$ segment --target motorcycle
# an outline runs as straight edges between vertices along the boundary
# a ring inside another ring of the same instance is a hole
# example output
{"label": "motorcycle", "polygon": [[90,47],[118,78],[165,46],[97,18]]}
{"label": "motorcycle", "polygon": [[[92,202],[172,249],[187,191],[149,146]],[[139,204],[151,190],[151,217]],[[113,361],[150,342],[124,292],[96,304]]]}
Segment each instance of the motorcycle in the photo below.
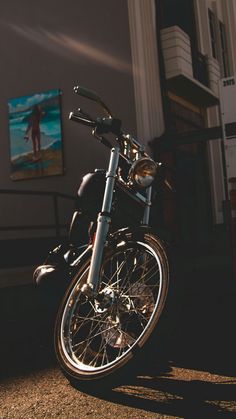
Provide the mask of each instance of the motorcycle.
{"label": "motorcycle", "polygon": [[105,116],[94,118],[80,108],[70,113],[70,120],[92,128],[92,135],[111,151],[108,170],[97,170],[85,176],[79,189],[77,207],[70,226],[69,245],[62,245],[53,250],[44,264],[36,269],[34,276],[35,282],[41,284],[49,276],[56,282],[59,276],[64,286],[64,294],[56,317],[54,342],[57,359],[64,374],[74,384],[103,382],[112,380],[131,369],[157,328],[166,301],[169,283],[169,264],[163,241],[152,230],[149,224],[153,186],[161,171],[161,164],[154,161],[148,154],[140,142],[122,130],[120,120],[115,118],[107,106],[95,92],[77,85],[73,91],[78,95],[97,103],[102,107]]}

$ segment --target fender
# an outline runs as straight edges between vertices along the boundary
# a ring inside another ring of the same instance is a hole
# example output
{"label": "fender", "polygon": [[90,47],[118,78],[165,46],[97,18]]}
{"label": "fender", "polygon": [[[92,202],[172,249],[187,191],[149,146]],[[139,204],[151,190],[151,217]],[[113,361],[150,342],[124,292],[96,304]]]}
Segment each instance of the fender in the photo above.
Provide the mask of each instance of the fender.
{"label": "fender", "polygon": [[90,244],[76,259],[72,262],[70,266],[71,266],[71,271],[75,272],[74,271],[76,267],[77,268],[80,264],[83,264],[86,259],[92,254],[92,245]]}
{"label": "fender", "polygon": [[162,240],[153,232],[152,228],[146,225],[139,225],[141,226],[133,227],[128,227],[120,229],[111,234],[109,238],[109,243],[117,242],[117,240],[126,240],[131,238],[135,240],[141,240],[145,234],[151,234],[156,237],[158,238],[156,239]]}
{"label": "fender", "polygon": [[[56,286],[56,283],[64,283],[65,285],[69,285],[70,281],[76,272],[79,268],[92,254],[92,245],[88,245],[83,252],[79,254],[72,262],[66,262],[66,252],[65,255],[65,260],[63,256],[63,263],[50,263],[50,260],[36,268],[33,274],[33,280],[35,284],[39,287],[45,287],[45,285],[50,283],[54,286]],[[142,225],[135,227],[128,227],[117,230],[109,235],[107,245],[106,243],[106,248],[116,246],[117,242],[123,240],[125,241],[132,238],[134,240],[141,240],[145,234],[151,234],[161,241],[165,248],[168,245],[158,236],[153,232],[152,228],[146,225]],[[62,259],[62,256],[59,257]]]}

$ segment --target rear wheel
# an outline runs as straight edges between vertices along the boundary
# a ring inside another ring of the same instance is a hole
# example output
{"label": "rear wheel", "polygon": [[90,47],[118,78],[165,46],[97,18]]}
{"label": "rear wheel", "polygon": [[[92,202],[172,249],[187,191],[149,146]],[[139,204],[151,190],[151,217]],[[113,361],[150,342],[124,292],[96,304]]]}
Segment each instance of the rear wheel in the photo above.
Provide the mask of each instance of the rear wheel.
{"label": "rear wheel", "polygon": [[110,250],[106,250],[104,256],[100,273],[100,286],[98,296],[94,299],[87,298],[81,291],[81,287],[86,281],[88,274],[90,262],[90,258],[81,266],[65,296],[58,313],[55,329],[55,349],[58,360],[64,372],[70,380],[76,381],[101,379],[114,373],[119,373],[123,368],[143,346],[156,327],[165,302],[168,288],[169,274],[167,259],[161,243],[156,237],[150,234],[144,234],[140,240],[133,240],[131,235],[117,241],[116,245]]}

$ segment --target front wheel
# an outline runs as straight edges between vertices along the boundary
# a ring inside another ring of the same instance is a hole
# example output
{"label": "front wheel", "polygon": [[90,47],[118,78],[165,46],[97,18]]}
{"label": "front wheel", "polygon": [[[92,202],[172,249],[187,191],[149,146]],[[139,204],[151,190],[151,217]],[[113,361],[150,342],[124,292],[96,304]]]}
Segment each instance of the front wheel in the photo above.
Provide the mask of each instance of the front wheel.
{"label": "front wheel", "polygon": [[71,381],[78,382],[82,380],[97,380],[115,373],[119,373],[128,362],[132,360],[143,346],[156,327],[165,302],[168,288],[169,276],[168,264],[165,252],[161,242],[153,234],[145,233],[140,239],[133,238],[132,234],[128,234],[124,237],[117,239],[116,243],[106,249],[104,255],[100,273],[100,286],[98,296],[94,299],[88,299],[81,291],[81,287],[86,281],[88,274],[91,256],[85,261],[73,279],[71,285],[67,291],[58,313],[55,329],[55,350],[60,365],[65,374]]}

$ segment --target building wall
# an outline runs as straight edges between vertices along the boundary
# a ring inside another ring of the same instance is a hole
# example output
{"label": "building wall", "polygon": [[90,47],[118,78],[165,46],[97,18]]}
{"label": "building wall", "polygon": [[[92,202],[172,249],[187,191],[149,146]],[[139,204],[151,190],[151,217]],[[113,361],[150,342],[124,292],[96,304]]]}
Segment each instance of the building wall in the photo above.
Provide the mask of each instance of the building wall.
{"label": "building wall", "polygon": [[[0,134],[1,142],[0,165],[0,189],[49,190],[71,194],[75,194],[81,175],[94,168],[104,166],[107,162],[108,152],[90,136],[88,129],[68,121],[69,111],[80,106],[86,111],[88,102],[75,96],[72,91],[74,84],[81,84],[97,91],[113,111],[116,116],[122,119],[124,128],[135,134],[136,126],[131,56],[127,4],[126,0],[102,0],[98,2],[91,0],[43,0],[36,2],[29,0],[3,0],[1,4],[0,27],[0,54],[1,58],[0,73]],[[10,99],[55,88],[62,88],[62,119],[65,171],[63,176],[14,182],[10,180],[10,162],[7,101]],[[39,198],[23,198],[0,195],[0,225],[32,224],[50,222],[51,204]],[[2,238],[8,233],[0,232]],[[22,236],[23,232],[16,235]],[[62,216],[66,213],[62,210]]]}
{"label": "building wall", "polygon": [[[214,13],[217,19],[217,42],[219,47],[220,43],[219,20],[225,24],[228,48],[229,66],[229,73],[234,74],[235,70],[236,48],[235,40],[236,38],[236,29],[235,12],[236,6],[234,0],[194,0],[197,35],[197,45],[199,52],[203,54],[206,58],[209,74],[209,89],[215,97],[219,97],[219,79],[223,77],[221,60],[213,57],[211,45],[210,30],[208,18],[208,9],[210,8]],[[213,217],[214,223],[222,223],[223,219],[222,203],[225,198],[225,190],[223,168],[221,145],[221,139],[207,142],[208,161],[210,181],[210,187]],[[162,48],[164,48],[164,54],[166,75],[168,79],[174,78],[177,74],[170,74],[167,70],[172,70],[187,78],[191,78],[193,74],[189,70],[189,60],[187,71],[186,69],[186,56],[191,59],[191,53],[186,54],[186,41],[184,44],[182,37],[179,48],[177,36],[173,32],[180,33],[180,29],[176,27],[168,28],[168,27],[161,32],[166,38],[162,40]],[[206,127],[210,127],[219,126],[221,122],[219,106],[210,106],[204,102],[198,104],[193,89],[192,94],[193,103],[191,101],[191,92],[188,98],[189,102],[187,106],[190,110],[193,105],[199,105],[201,114],[205,114]],[[136,95],[136,105],[140,103],[145,103],[148,90],[147,85],[144,92],[140,87],[141,96]],[[142,36],[142,29],[146,17],[144,12],[139,14],[140,24],[139,36]],[[181,93],[179,88],[176,99],[181,104],[187,93],[183,91],[184,87]],[[129,0],[130,3],[135,4],[136,9],[142,10],[143,0]],[[151,68],[150,64],[150,60],[146,59],[142,67],[144,75],[147,68]],[[150,111],[156,114],[156,121],[161,117],[162,110],[156,112],[153,106]],[[153,0],[148,0],[145,4],[146,9],[150,9],[153,5]],[[139,59],[142,49],[141,44],[139,41],[139,47],[136,52],[136,55]],[[157,42],[151,42],[152,48],[156,50],[158,47]],[[177,68],[177,63],[181,64],[181,57],[185,67]],[[140,105],[137,114],[145,114]],[[149,31],[157,31],[150,23]],[[171,41],[173,41],[172,50],[170,43],[170,30],[171,32]],[[159,79],[159,72],[155,70],[156,78]],[[147,125],[151,126],[151,122],[146,119]],[[139,115],[138,121],[142,121],[142,115]],[[158,99],[156,99],[156,110],[158,107]],[[169,66],[173,60],[173,69]],[[200,87],[197,79],[196,84]],[[166,41],[166,49],[164,44]],[[155,3],[158,5],[158,0]]]}
{"label": "building wall", "polygon": [[[227,41],[230,75],[235,74],[236,68],[236,47],[235,43],[236,31],[236,22],[235,18],[236,14],[236,6],[234,0],[219,0],[215,1],[209,0],[195,0],[196,17],[198,32],[198,41],[201,52],[207,55],[214,65],[220,67],[220,63],[212,55],[208,17],[208,8],[214,12],[217,20],[217,25],[219,20],[225,24]],[[225,192],[222,157],[221,143],[221,139],[208,142],[208,147],[209,165],[211,186],[213,215],[215,223],[220,223],[223,221],[222,202],[225,198]],[[220,111],[219,105],[208,109],[207,112],[207,122],[209,127],[217,126],[221,124]],[[217,36],[218,48],[220,41],[219,28],[217,28]],[[223,74],[219,74],[219,78],[224,76]]]}
{"label": "building wall", "polygon": [[[51,190],[74,194],[82,174],[107,163],[108,152],[90,136],[88,129],[69,122],[67,117],[70,110],[79,106],[86,110],[88,102],[73,95],[72,89],[75,84],[81,84],[96,90],[110,106],[114,113],[123,120],[124,128],[136,134],[136,116],[138,121],[138,132],[146,142],[163,134],[164,127],[160,87],[155,20],[155,0],[101,0],[97,2],[90,0],[67,1],[43,0],[38,4],[29,0],[23,0],[19,3],[15,0],[1,2],[0,33],[0,49],[1,55],[0,78],[0,113],[1,117],[0,130],[1,145],[0,162],[0,189]],[[62,88],[63,133],[65,168],[65,175],[61,176],[14,182],[10,180],[8,117],[7,100],[11,98],[47,90],[52,88]],[[235,72],[236,48],[236,29],[235,20],[236,6],[234,0],[195,0],[196,19],[198,34],[198,43],[200,51],[212,59],[207,10],[209,6],[227,26],[227,35],[231,72]],[[11,198],[0,195],[0,225],[9,225],[41,222],[46,223],[51,209],[51,204],[40,199],[40,210],[36,198]],[[210,142],[208,147],[214,220],[222,223],[222,201],[224,197],[224,189],[220,140]],[[218,107],[211,107],[206,113],[209,127],[220,124]],[[64,202],[62,208],[62,217],[66,212]],[[150,48],[146,48],[147,42]]]}

